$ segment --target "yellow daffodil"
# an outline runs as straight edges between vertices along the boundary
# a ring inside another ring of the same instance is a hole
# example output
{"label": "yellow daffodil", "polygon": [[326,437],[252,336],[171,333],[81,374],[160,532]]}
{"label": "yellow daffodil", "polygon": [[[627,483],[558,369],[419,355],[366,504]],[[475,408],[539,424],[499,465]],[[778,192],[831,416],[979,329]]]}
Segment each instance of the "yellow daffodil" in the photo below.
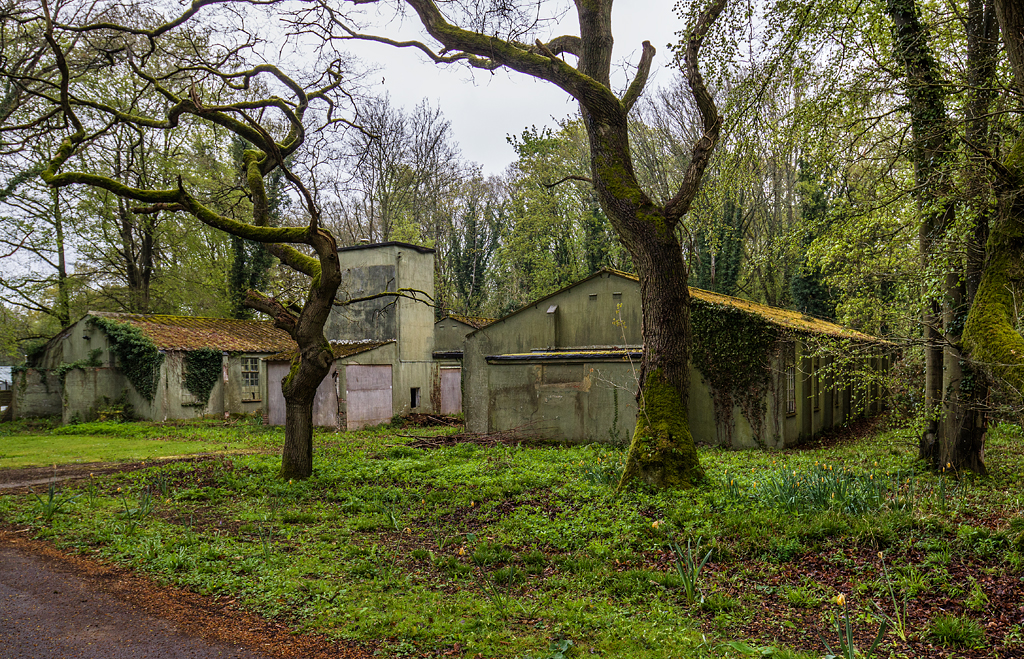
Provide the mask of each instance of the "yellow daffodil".
{"label": "yellow daffodil", "polygon": [[845,605],[845,595],[842,593],[838,593],[832,600],[836,605],[841,607]]}

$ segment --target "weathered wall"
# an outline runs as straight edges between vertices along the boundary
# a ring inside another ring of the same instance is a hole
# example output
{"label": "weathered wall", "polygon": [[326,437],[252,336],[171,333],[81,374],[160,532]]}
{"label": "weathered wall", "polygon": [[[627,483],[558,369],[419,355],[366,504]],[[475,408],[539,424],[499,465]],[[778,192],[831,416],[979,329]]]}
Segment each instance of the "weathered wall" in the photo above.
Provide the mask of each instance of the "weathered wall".
{"label": "weathered wall", "polygon": [[[261,394],[264,401],[256,401],[267,416],[268,425],[283,426],[286,422],[286,414],[285,403],[282,391],[282,381],[289,371],[291,364],[285,361],[269,361],[262,359],[263,367],[261,371]],[[313,421],[314,426],[335,428],[339,427],[339,402],[337,385],[338,375],[337,367],[333,366],[318,387],[314,398]]]}
{"label": "weathered wall", "polygon": [[[345,410],[345,393],[347,389],[343,366],[350,364],[387,364],[392,366],[392,397],[393,416],[414,413],[430,413],[434,411],[431,401],[431,391],[436,365],[431,361],[400,361],[398,344],[390,343],[372,350],[338,360],[338,390],[341,398],[340,407]],[[414,387],[420,389],[420,405],[414,409],[411,405],[411,391]]]}
{"label": "weathered wall", "polygon": [[[403,297],[397,298],[388,296],[364,302],[334,308],[325,326],[325,334],[329,340],[397,340],[400,359],[406,361],[429,361],[434,347],[434,310],[427,304]],[[434,292],[434,254],[432,250],[399,244],[370,245],[338,250],[343,276],[338,298],[356,298],[402,289],[421,291],[432,299]]]}
{"label": "weathered wall", "polygon": [[463,350],[463,344],[466,336],[475,330],[475,328],[458,320],[449,317],[441,320],[434,324],[434,344],[433,351],[438,352],[444,352],[459,351]]}
{"label": "weathered wall", "polygon": [[[336,307],[332,311],[324,328],[325,336],[331,340],[391,340],[398,337],[398,309],[389,296],[372,300]],[[342,282],[339,291],[339,299],[366,297],[389,290],[396,290],[397,272],[395,263],[370,265],[350,263],[352,257],[345,252],[343,261]],[[352,254],[363,255],[361,251]]]}
{"label": "weathered wall", "polygon": [[[492,431],[516,429],[528,435],[562,441],[579,442],[594,441],[624,444],[629,441],[636,419],[635,382],[630,364],[621,362],[567,361],[529,363],[503,363],[489,365],[490,387],[487,393],[487,409],[486,428]],[[486,427],[478,421],[477,427]]]}
{"label": "weathered wall", "polygon": [[59,379],[56,375],[49,371],[41,369],[29,369],[13,375],[13,390],[12,411],[13,419],[56,416],[61,415],[62,405]]}

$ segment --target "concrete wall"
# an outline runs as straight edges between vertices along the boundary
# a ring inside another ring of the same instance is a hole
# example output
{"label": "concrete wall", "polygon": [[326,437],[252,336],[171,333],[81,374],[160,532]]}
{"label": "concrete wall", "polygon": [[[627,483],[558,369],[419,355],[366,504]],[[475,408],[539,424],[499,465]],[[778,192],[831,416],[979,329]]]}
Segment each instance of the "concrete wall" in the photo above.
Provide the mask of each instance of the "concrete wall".
{"label": "concrete wall", "polygon": [[[404,361],[400,359],[400,348],[398,344],[391,343],[357,355],[340,359],[336,363],[338,374],[339,407],[345,412],[345,393],[347,389],[344,366],[350,364],[388,364],[392,366],[392,379],[393,415],[403,415],[411,413],[434,413],[431,393],[437,368],[433,361]],[[411,388],[419,388],[420,406],[413,408],[411,404]]]}
{"label": "concrete wall", "polygon": [[[286,410],[282,390],[282,381],[290,369],[290,362],[261,360],[266,377],[261,380],[262,395],[266,402],[267,425],[284,426],[286,421]],[[337,388],[338,372],[333,365],[332,368],[318,387],[314,401],[313,426],[337,428],[340,422],[338,392]]]}
{"label": "concrete wall", "polygon": [[12,407],[11,411],[14,419],[22,418],[47,417],[60,415],[62,410],[60,384],[56,375],[48,370],[31,368],[19,373],[14,374],[12,386],[13,392]]}
{"label": "concrete wall", "polygon": [[[332,311],[325,326],[325,334],[329,340],[397,340],[400,359],[406,361],[429,361],[434,347],[434,310],[428,304],[405,298],[383,297],[371,301],[336,307]],[[340,299],[361,297],[401,289],[413,289],[434,297],[434,255],[433,250],[395,243],[390,244],[361,246],[339,250],[343,279],[338,295]]]}
{"label": "concrete wall", "polygon": [[462,351],[465,338],[469,333],[474,332],[476,328],[450,317],[447,317],[435,323],[434,330],[434,344],[433,351],[438,352],[443,352]]}

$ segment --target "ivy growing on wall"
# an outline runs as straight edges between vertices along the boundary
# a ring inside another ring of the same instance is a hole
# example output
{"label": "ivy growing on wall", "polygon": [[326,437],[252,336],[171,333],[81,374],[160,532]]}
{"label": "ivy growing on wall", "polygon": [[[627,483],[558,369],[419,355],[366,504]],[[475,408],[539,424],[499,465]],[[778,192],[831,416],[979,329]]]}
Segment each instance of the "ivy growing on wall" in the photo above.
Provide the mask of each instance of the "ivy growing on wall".
{"label": "ivy growing on wall", "polygon": [[102,351],[101,347],[91,350],[88,357],[74,362],[64,362],[57,366],[54,371],[63,387],[68,372],[75,369],[80,369],[100,367],[102,364],[100,358]]}
{"label": "ivy growing on wall", "polygon": [[202,348],[185,353],[185,368],[184,383],[185,387],[204,407],[207,403],[211,392],[222,372],[222,352],[211,348]]}
{"label": "ivy growing on wall", "polygon": [[155,396],[159,382],[160,370],[164,357],[153,342],[138,328],[129,324],[103,318],[92,318],[91,323],[103,330],[111,341],[112,350],[118,359],[118,367],[140,395],[148,401],[152,401]]}
{"label": "ivy growing on wall", "polygon": [[779,327],[758,316],[728,305],[716,305],[693,298],[691,322],[693,340],[692,353],[693,364],[703,376],[712,391],[717,426],[724,431],[727,442],[731,445],[731,419],[733,404],[738,405],[752,427],[756,441],[763,444],[765,440],[765,419],[767,411],[767,398],[772,382],[771,361],[777,353],[780,342],[784,338]]}

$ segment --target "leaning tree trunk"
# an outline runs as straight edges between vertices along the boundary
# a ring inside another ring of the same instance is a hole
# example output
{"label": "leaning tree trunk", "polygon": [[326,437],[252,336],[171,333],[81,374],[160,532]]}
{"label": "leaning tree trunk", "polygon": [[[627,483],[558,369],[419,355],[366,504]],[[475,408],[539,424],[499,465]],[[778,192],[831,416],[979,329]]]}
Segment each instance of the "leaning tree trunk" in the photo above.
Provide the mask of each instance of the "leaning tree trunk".
{"label": "leaning tree trunk", "polygon": [[[312,475],[313,455],[312,439],[313,431],[313,404],[318,386],[329,372],[334,360],[332,347],[324,335],[323,328],[332,309],[341,277],[336,241],[328,230],[314,229],[309,231],[309,243],[317,253],[319,258],[305,303],[300,313],[296,316],[277,301],[269,299],[254,291],[249,291],[246,298],[247,306],[270,314],[278,327],[287,330],[298,345],[298,353],[293,359],[289,372],[282,381],[282,391],[286,408],[285,442],[282,452],[281,478],[305,479]],[[271,243],[267,248],[279,258],[289,258],[290,253],[281,245]]]}
{"label": "leaning tree trunk", "polygon": [[282,452],[281,478],[307,478],[312,474],[313,462],[313,405],[317,388],[330,369],[330,362],[326,354],[318,350],[307,358],[301,354],[294,359],[292,368],[282,382],[282,391],[285,401],[286,418],[285,431],[285,442]]}

